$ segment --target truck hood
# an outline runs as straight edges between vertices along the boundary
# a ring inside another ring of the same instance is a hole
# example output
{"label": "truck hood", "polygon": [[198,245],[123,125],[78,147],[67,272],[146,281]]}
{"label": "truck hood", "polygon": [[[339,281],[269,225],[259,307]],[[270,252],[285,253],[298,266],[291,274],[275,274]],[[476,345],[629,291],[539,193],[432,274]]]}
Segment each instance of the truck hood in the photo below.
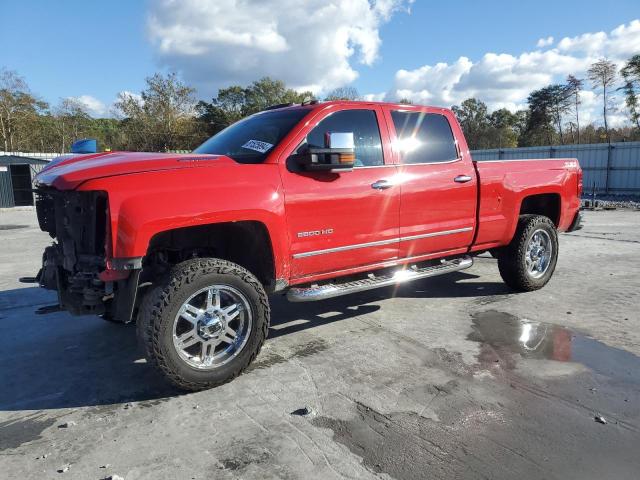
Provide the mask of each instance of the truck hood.
{"label": "truck hood", "polygon": [[51,186],[61,190],[74,189],[85,181],[105,177],[145,172],[209,166],[213,163],[236,163],[229,157],[218,155],[130,152],[104,152],[95,154],[62,156],[53,160],[35,177],[36,185]]}

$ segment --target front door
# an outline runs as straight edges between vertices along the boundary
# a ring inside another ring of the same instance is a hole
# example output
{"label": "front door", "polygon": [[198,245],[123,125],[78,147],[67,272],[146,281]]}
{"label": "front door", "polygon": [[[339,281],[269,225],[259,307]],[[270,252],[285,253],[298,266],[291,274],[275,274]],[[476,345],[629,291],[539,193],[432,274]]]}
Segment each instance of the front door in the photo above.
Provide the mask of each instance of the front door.
{"label": "front door", "polygon": [[395,260],[398,254],[399,189],[392,186],[396,168],[391,162],[390,149],[386,148],[386,130],[381,131],[382,111],[377,107],[361,105],[345,108],[333,107],[318,114],[302,134],[297,148],[304,148],[304,143],[314,147],[325,148],[325,135],[330,132],[353,132],[355,147],[355,168],[351,171],[338,173],[297,171],[288,161],[281,164],[285,197],[285,207],[291,245],[291,268],[292,278],[303,278],[329,273],[346,273],[355,268]]}
{"label": "front door", "polygon": [[390,122],[395,130],[395,150],[399,158],[399,177],[401,181],[400,240],[399,252],[401,257],[414,257],[464,249],[472,243],[474,233],[477,197],[477,181],[474,167],[470,159],[458,150],[449,119],[443,113],[415,110],[389,111]]}
{"label": "front door", "polygon": [[15,206],[29,206],[33,205],[32,183],[30,166],[27,164],[11,164],[10,167],[12,187],[13,187],[14,202]]}

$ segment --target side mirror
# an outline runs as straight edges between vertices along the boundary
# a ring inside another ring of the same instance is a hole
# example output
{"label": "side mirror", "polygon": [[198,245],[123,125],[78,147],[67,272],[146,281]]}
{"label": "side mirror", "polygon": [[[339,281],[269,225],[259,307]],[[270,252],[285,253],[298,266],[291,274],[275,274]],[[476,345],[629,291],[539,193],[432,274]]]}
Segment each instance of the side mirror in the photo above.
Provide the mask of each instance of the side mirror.
{"label": "side mirror", "polygon": [[72,144],[70,149],[70,153],[77,154],[88,154],[97,152],[97,141],[94,139],[82,139],[78,140]]}
{"label": "side mirror", "polygon": [[325,135],[325,142],[326,148],[319,148],[311,147],[302,153],[297,153],[292,156],[300,167],[306,171],[317,171],[340,172],[349,171],[353,169],[355,161],[354,144],[354,139],[353,132],[327,132]]}

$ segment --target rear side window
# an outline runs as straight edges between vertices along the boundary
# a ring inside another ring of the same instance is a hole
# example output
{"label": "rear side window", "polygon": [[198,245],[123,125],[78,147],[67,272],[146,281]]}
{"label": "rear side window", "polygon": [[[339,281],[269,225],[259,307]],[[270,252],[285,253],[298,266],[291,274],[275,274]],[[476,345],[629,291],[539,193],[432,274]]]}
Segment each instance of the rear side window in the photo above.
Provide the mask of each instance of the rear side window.
{"label": "rear side window", "polygon": [[391,114],[397,134],[397,146],[401,153],[401,163],[406,164],[430,163],[451,161],[459,158],[453,134],[448,121],[445,116],[438,114],[431,114],[422,112],[392,111]]}
{"label": "rear side window", "polygon": [[353,132],[354,136],[355,156],[355,167],[370,166],[379,166],[384,164],[380,133],[375,111],[360,109],[338,111],[325,118],[307,135],[306,142],[309,147],[325,148],[325,132]]}

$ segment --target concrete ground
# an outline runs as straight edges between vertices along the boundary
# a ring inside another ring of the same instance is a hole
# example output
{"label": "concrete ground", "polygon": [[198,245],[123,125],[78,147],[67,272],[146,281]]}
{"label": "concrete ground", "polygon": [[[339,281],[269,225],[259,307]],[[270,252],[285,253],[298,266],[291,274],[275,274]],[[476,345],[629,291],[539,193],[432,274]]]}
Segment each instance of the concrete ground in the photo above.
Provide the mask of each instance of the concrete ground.
{"label": "concrete ground", "polygon": [[118,475],[126,479],[343,478],[637,479],[640,468],[640,228],[640,211],[587,212],[585,229],[560,236],[561,253],[555,276],[542,291],[515,295],[500,281],[495,260],[484,255],[466,272],[312,304],[290,304],[280,298],[273,300],[272,329],[263,351],[249,371],[226,386],[188,395],[170,388],[142,359],[133,327],[110,324],[98,318],[75,318],[65,313],[35,315],[37,307],[53,303],[52,293],[18,284],[16,277],[35,274],[48,236],[37,229],[33,210],[0,211],[0,477],[28,479],[57,478],[98,479]]}

